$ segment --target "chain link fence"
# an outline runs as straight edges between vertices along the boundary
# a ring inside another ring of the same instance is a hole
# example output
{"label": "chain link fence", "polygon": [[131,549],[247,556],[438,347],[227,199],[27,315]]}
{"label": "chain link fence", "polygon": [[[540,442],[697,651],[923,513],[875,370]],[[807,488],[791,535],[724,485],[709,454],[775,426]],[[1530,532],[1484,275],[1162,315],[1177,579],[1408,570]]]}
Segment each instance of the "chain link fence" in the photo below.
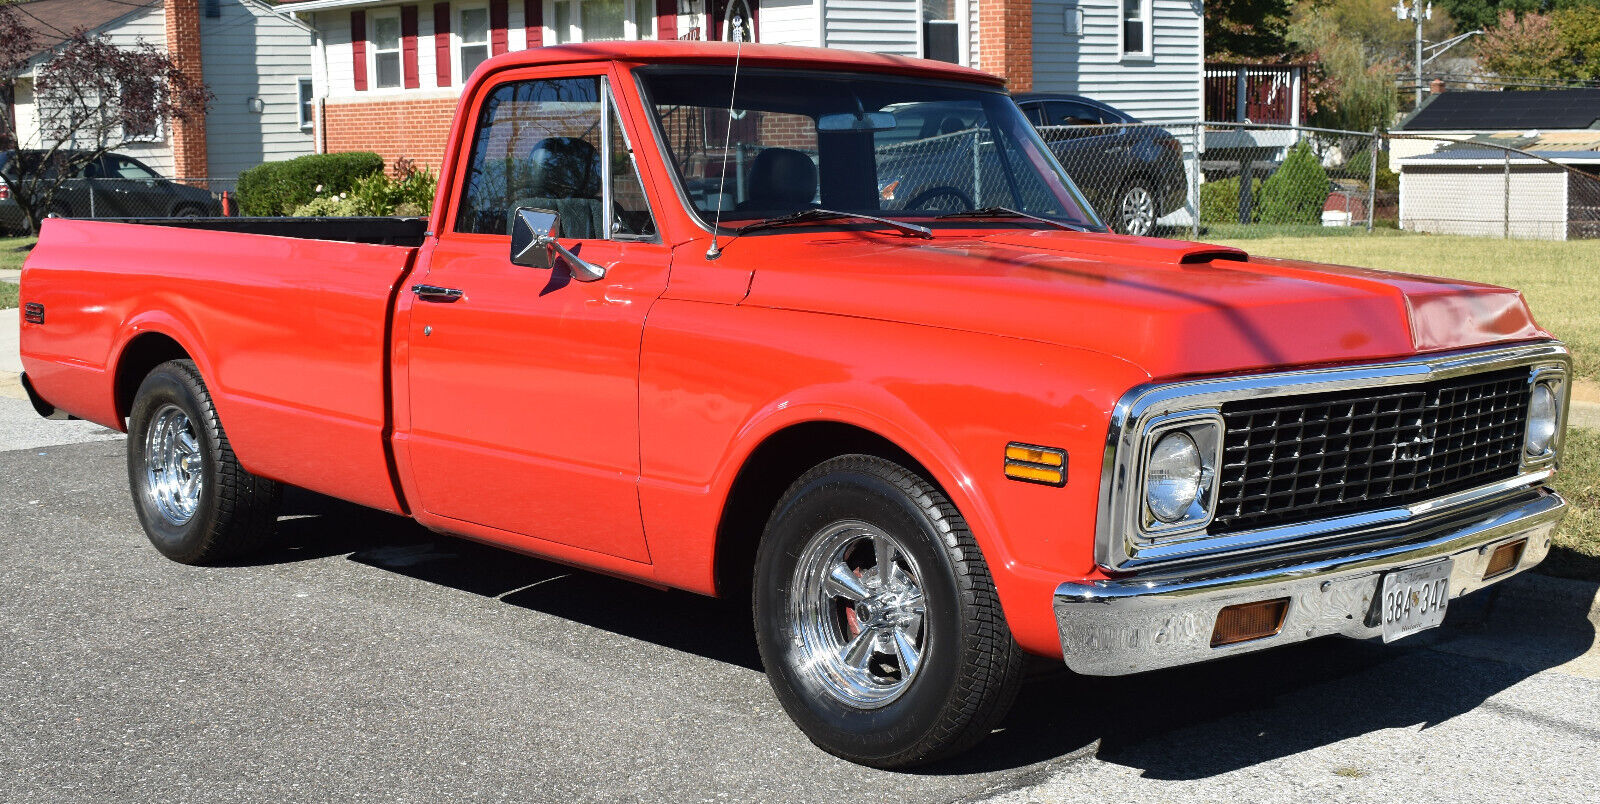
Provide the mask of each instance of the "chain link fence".
{"label": "chain link fence", "polygon": [[[44,203],[43,215],[70,218],[131,218],[210,217],[239,214],[236,196],[236,179],[211,177],[167,179],[163,178],[93,178],[79,177],[65,180]],[[6,187],[0,198],[0,233],[9,234],[27,233],[29,226],[27,218],[13,193],[25,191],[23,187]]]}
{"label": "chain link fence", "polygon": [[1141,124],[1040,126],[1040,134],[1104,221],[1116,231],[1157,236],[1212,238],[1373,232],[1380,229],[1427,233],[1558,240],[1600,237],[1600,131],[1501,139],[1344,131],[1306,127],[1227,123]]}

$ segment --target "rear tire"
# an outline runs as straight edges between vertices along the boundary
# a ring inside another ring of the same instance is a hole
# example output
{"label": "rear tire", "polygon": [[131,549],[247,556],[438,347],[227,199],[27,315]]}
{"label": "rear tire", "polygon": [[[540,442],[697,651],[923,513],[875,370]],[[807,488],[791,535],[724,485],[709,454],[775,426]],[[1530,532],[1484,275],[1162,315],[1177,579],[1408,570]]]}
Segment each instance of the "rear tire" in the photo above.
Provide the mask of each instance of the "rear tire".
{"label": "rear tire", "polygon": [[128,474],[136,511],[149,539],[160,553],[179,563],[202,565],[219,563],[243,556],[263,546],[274,535],[282,487],[274,481],[254,476],[240,466],[219,421],[208,391],[192,360],[173,360],[159,365],[141,382],[129,415]]}
{"label": "rear tire", "polygon": [[1113,211],[1115,228],[1119,233],[1140,236],[1151,236],[1155,230],[1157,220],[1160,216],[1155,193],[1150,190],[1147,181],[1143,179],[1136,179],[1129,182],[1117,197],[1117,205]]}
{"label": "rear tire", "polygon": [[959,512],[940,491],[914,472],[876,456],[852,455],[825,461],[797,480],[779,502],[761,539],[754,576],[754,610],[758,645],[769,680],[782,706],[808,737],[823,750],[853,762],[883,768],[906,768],[946,758],[980,741],[1007,712],[1020,684],[1023,655],[1008,629],[987,566]]}

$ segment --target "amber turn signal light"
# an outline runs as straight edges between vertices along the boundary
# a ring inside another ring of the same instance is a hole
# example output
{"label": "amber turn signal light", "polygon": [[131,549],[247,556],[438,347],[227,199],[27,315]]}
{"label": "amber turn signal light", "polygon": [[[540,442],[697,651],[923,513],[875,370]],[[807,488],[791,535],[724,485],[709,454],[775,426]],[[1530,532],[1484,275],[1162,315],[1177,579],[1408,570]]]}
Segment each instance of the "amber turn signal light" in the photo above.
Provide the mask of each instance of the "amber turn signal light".
{"label": "amber turn signal light", "polygon": [[1526,546],[1526,539],[1521,539],[1500,546],[1492,553],[1484,573],[1483,579],[1487,580],[1513,570],[1519,563]]}
{"label": "amber turn signal light", "polygon": [[1007,478],[1056,486],[1064,485],[1067,477],[1066,462],[1066,451],[1059,449],[1012,442],[1006,446],[1004,470]]}
{"label": "amber turn signal light", "polygon": [[1229,606],[1219,611],[1211,642],[1212,647],[1216,647],[1244,642],[1276,635],[1282,628],[1289,603],[1288,597],[1272,600]]}

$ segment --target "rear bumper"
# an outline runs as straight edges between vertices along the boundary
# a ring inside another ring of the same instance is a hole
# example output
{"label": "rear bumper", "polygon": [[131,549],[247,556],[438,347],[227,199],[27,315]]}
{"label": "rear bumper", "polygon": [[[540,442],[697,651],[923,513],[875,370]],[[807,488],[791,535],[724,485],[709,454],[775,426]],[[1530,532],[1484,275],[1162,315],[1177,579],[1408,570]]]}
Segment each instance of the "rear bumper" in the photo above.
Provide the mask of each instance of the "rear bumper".
{"label": "rear bumper", "polygon": [[71,418],[69,414],[56,408],[40,396],[25,371],[21,376],[21,384],[33,408],[40,416],[48,419],[63,420]]}
{"label": "rear bumper", "polygon": [[[1566,512],[1566,501],[1548,489],[1538,488],[1463,515],[1421,526],[1404,543],[1348,554],[1213,575],[1149,577],[1061,584],[1055,592],[1054,607],[1066,663],[1075,672],[1087,675],[1121,675],[1198,662],[1331,635],[1368,638],[1382,635],[1374,604],[1383,574],[1447,558],[1453,559],[1448,595],[1453,599],[1509,578],[1538,564],[1549,552],[1552,534]],[[1220,647],[1210,645],[1218,613],[1227,606],[1283,598],[1291,601],[1277,635]],[[1526,538],[1528,544],[1513,568],[1485,581],[1484,574],[1494,547]]]}

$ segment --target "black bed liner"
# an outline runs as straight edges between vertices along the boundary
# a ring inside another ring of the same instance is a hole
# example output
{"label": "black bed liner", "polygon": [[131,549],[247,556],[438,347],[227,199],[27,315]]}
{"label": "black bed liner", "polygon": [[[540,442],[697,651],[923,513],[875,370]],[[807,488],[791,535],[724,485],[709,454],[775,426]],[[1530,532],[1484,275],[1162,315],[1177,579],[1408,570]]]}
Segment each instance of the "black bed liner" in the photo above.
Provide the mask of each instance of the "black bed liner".
{"label": "black bed liner", "polygon": [[103,221],[298,238],[413,247],[421,246],[429,223],[425,218],[368,217],[217,217],[213,218],[99,218]]}

